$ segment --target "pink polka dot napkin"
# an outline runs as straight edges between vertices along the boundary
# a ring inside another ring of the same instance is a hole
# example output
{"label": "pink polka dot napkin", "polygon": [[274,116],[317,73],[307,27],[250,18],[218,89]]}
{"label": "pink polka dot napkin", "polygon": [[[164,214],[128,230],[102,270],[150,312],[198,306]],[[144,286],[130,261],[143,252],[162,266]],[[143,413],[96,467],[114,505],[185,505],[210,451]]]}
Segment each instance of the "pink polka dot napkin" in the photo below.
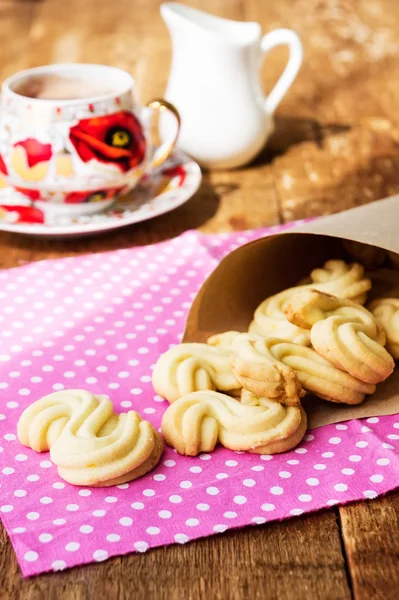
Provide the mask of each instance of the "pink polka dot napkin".
{"label": "pink polka dot napkin", "polygon": [[399,458],[399,417],[393,416],[356,420],[313,430],[296,449],[283,455],[263,456],[221,450],[194,458],[181,457],[168,447],[155,471],[134,482],[104,489],[88,489],[71,486],[61,480],[47,453],[38,454],[18,444],[15,425],[23,409],[31,402],[52,391],[72,387],[109,395],[118,411],[134,408],[159,428],[166,403],[151,388],[151,367],[161,352],[180,340],[189,306],[202,282],[223,256],[239,245],[283,228],[278,227],[251,232],[207,236],[190,231],[173,240],[156,245],[82,257],[46,261],[0,272],[0,513],[25,576],[91,562],[134,551],[144,552],[152,547],[174,543],[184,543],[236,527],[282,519],[336,504],[374,497],[398,486]]}

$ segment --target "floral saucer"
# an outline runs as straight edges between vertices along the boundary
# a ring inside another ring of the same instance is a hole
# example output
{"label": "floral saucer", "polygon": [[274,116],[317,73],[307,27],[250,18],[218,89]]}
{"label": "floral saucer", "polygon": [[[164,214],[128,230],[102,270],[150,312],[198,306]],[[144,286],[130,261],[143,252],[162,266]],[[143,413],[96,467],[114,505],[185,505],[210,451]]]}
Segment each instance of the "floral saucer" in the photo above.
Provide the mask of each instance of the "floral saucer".
{"label": "floral saucer", "polygon": [[8,187],[1,187],[0,192],[0,230],[32,235],[57,237],[78,236],[111,230],[127,225],[141,222],[166,213],[180,206],[193,196],[199,187],[201,180],[201,171],[199,165],[181,152],[175,151],[167,161],[160,168],[148,175],[143,176],[139,184],[127,195],[117,199],[113,205],[103,212],[81,216],[54,214],[40,210],[25,196]]}

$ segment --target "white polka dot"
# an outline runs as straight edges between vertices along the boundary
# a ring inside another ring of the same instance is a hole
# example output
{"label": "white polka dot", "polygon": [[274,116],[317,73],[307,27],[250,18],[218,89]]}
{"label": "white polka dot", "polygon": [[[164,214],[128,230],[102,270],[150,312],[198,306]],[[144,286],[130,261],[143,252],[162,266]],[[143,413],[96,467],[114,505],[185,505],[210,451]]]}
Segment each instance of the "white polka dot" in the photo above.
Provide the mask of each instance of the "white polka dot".
{"label": "white polka dot", "polygon": [[163,474],[157,474],[153,476],[153,479],[156,481],[164,481],[166,478],[167,477]]}
{"label": "white polka dot", "polygon": [[50,497],[48,496],[44,496],[40,498],[40,502],[43,504],[51,504],[53,501],[54,500]]}
{"label": "white polka dot", "polygon": [[365,490],[363,493],[363,495],[367,498],[372,499],[377,497],[377,492],[373,490]]}
{"label": "white polka dot", "polygon": [[172,503],[177,504],[182,502],[182,500],[181,496],[177,495],[172,495],[169,497],[169,501]]}
{"label": "white polka dot", "polygon": [[213,486],[210,486],[206,488],[207,495],[208,494],[214,496],[219,494],[219,489],[217,487]]}
{"label": "white polka dot", "polygon": [[140,510],[144,508],[144,504],[141,502],[135,502],[131,504],[131,506],[133,509]]}
{"label": "white polka dot", "polygon": [[55,489],[63,489],[65,488],[65,484],[62,482],[57,482],[53,483],[52,487]]}
{"label": "white polka dot", "polygon": [[188,489],[192,487],[192,482],[188,481],[183,481],[180,483],[180,487],[184,489]]}
{"label": "white polka dot", "polygon": [[6,406],[11,409],[17,408],[19,406],[18,402],[12,401],[8,401],[10,402],[7,402]]}
{"label": "white polka dot", "polygon": [[362,457],[358,455],[353,455],[349,456],[349,461],[354,462],[358,462],[362,460]]}
{"label": "white polka dot", "polygon": [[79,530],[80,530],[81,533],[88,534],[92,532],[93,532],[94,528],[90,525],[82,525]]}
{"label": "white polka dot", "polygon": [[368,442],[366,441],[360,440],[362,441],[360,441],[356,443],[356,447],[360,448],[364,448],[368,446]]}
{"label": "white polka dot", "polygon": [[306,478],[306,483],[311,486],[315,486],[319,485],[319,480],[316,478],[308,478],[307,480]]}
{"label": "white polka dot", "polygon": [[394,446],[390,445],[392,444],[387,443],[383,442],[385,443],[382,443],[382,447],[386,449],[394,449]]}
{"label": "white polka dot", "polygon": [[77,551],[80,547],[80,544],[77,542],[68,542],[70,543],[66,544],[65,549],[66,550],[69,552],[73,552]]}
{"label": "white polka dot", "polygon": [[399,440],[399,435],[395,434],[388,434],[388,439],[397,440]]}
{"label": "white polka dot", "polygon": [[379,418],[377,417],[371,417],[367,419],[367,422],[370,423],[377,423],[379,422]]}
{"label": "white polka dot", "polygon": [[105,498],[105,502],[109,503],[113,503],[117,502],[118,498],[114,496],[108,496]]}
{"label": "white polka dot", "polygon": [[2,473],[5,475],[9,475],[14,473],[15,471],[16,470],[10,467],[6,467],[2,469]]}
{"label": "white polka dot", "polygon": [[160,529],[157,527],[148,527],[146,530],[146,532],[150,535],[156,535],[160,533]]}
{"label": "white polka dot", "polygon": [[262,471],[264,470],[264,466],[262,465],[256,465],[252,467],[251,466],[251,470],[258,472]]}
{"label": "white polka dot", "polygon": [[15,527],[17,528],[13,528],[12,532],[16,534],[22,533],[26,532],[26,528],[22,527]]}
{"label": "white polka dot", "polygon": [[226,511],[223,515],[225,518],[232,519],[237,517],[238,516],[236,512],[232,511]]}
{"label": "white polka dot", "polygon": [[28,455],[22,454],[17,454],[15,457],[16,460],[20,462],[26,461],[28,457],[26,456]]}
{"label": "white polka dot", "polygon": [[129,517],[121,517],[119,521],[120,525],[125,526],[131,526],[133,523],[133,519]]}
{"label": "white polka dot", "polygon": [[216,524],[215,526],[214,524],[213,530],[218,533],[222,533],[226,531],[228,529],[227,525],[223,524]]}
{"label": "white polka dot", "polygon": [[209,510],[210,508],[209,504],[205,503],[200,503],[196,505],[196,507],[197,509],[204,512],[205,511]]}
{"label": "white polka dot", "polygon": [[314,469],[319,470],[324,470],[326,469],[326,465],[321,463],[318,463],[314,465]]}
{"label": "white polka dot", "polygon": [[185,534],[181,533],[178,533],[174,535],[174,540],[178,543],[183,544],[189,541],[189,537]]}
{"label": "white polka dot", "polygon": [[190,527],[194,527],[198,525],[199,525],[200,521],[198,519],[194,518],[190,518],[185,521],[186,525]]}
{"label": "white polka dot", "polygon": [[353,469],[349,468],[343,468],[341,472],[345,475],[352,475],[356,472]]}
{"label": "white polka dot", "polygon": [[307,449],[305,448],[296,448],[295,451],[295,453],[299,454],[303,454],[307,453]]}
{"label": "white polka dot", "polygon": [[376,461],[376,463],[380,466],[385,466],[389,464],[390,462],[391,461],[387,458],[381,458]]}
{"label": "white polka dot", "polygon": [[333,437],[329,439],[329,443],[334,445],[338,444],[342,441],[341,438],[337,437]]}
{"label": "white polka dot", "polygon": [[234,497],[234,502],[237,504],[245,504],[247,502],[247,498],[245,496],[241,495],[238,495]]}
{"label": "white polka dot", "polygon": [[105,515],[106,513],[106,511],[104,510],[94,510],[92,513],[93,516],[97,517],[101,517]]}
{"label": "white polka dot", "polygon": [[53,537],[51,534],[47,533],[43,533],[39,535],[39,541],[43,543],[47,543],[51,541],[52,541]]}
{"label": "white polka dot", "polygon": [[51,565],[54,571],[59,571],[64,570],[67,566],[66,562],[62,560],[56,560],[52,562],[52,565]]}
{"label": "white polka dot", "polygon": [[172,513],[168,510],[162,510],[158,512],[158,516],[163,519],[169,519],[172,515]]}
{"label": "white polka dot", "polygon": [[270,492],[274,495],[282,495],[284,491],[282,487],[278,486],[273,486],[270,490]]}
{"label": "white polka dot", "polygon": [[66,523],[67,522],[66,519],[55,519],[54,521],[53,519],[53,524],[59,526],[57,525],[62,525]]}
{"label": "white polka dot", "polygon": [[228,474],[224,473],[220,473],[216,474],[216,479],[221,480],[225,479],[229,477]]}
{"label": "white polka dot", "polygon": [[30,550],[31,551],[27,551],[24,555],[24,559],[28,562],[33,562],[37,560],[39,555],[38,554],[37,552]]}
{"label": "white polka dot", "polygon": [[14,491],[14,496],[21,498],[27,496],[27,491],[22,489],[18,489]]}
{"label": "white polka dot", "polygon": [[165,460],[164,463],[165,466],[168,467],[172,467],[176,465],[176,462],[173,460]]}
{"label": "white polka dot", "polygon": [[26,518],[29,520],[35,520],[39,519],[40,515],[38,512],[32,512],[34,511],[27,513]]}
{"label": "white polka dot", "polygon": [[4,439],[8,441],[15,441],[16,439],[16,435],[11,433],[7,433],[4,435]]}
{"label": "white polka dot", "polygon": [[78,492],[79,495],[83,497],[86,497],[91,495],[91,490],[84,489],[80,489]]}
{"label": "white polka dot", "polygon": [[4,513],[8,513],[12,511],[15,508],[11,505],[2,505],[0,508],[0,512]]}
{"label": "white polka dot", "polygon": [[201,460],[209,460],[211,459],[211,455],[209,454],[200,454],[199,457]]}
{"label": "white polka dot", "polygon": [[202,468],[198,466],[194,466],[189,468],[190,472],[195,473],[200,473],[202,472]]}
{"label": "white polka dot", "polygon": [[143,490],[142,494],[147,497],[151,497],[155,495],[155,491],[151,489],[147,489]]}
{"label": "white polka dot", "polygon": [[334,427],[338,430],[347,430],[347,425],[343,424],[338,424]]}
{"label": "white polka dot", "polygon": [[116,534],[110,534],[106,536],[107,541],[112,542],[116,542],[120,541],[121,538],[120,535]]}
{"label": "white polka dot", "polygon": [[384,479],[384,477],[380,474],[374,474],[370,476],[370,480],[374,483],[381,483]]}
{"label": "white polka dot", "polygon": [[290,512],[291,515],[296,516],[303,514],[303,509],[297,508],[293,508],[295,509],[291,509]]}
{"label": "white polka dot", "polygon": [[72,371],[68,371],[64,373],[64,377],[69,378],[71,378],[75,377],[76,373]]}
{"label": "white polka dot", "polygon": [[234,467],[238,465],[238,462],[234,460],[227,460],[225,463],[225,465],[230,467]]}
{"label": "white polka dot", "polygon": [[270,512],[274,511],[275,509],[275,505],[271,503],[263,503],[261,507],[263,511]]}
{"label": "white polka dot", "polygon": [[100,562],[106,560],[108,557],[108,553],[107,551],[102,549],[97,549],[99,550],[95,550],[93,554],[93,558],[98,562]]}
{"label": "white polka dot", "polygon": [[346,484],[342,483],[339,483],[334,485],[334,489],[339,492],[342,492],[347,491],[348,487]]}
{"label": "white polka dot", "polygon": [[75,512],[75,511],[79,510],[79,505],[75,504],[69,504],[66,506],[66,510],[71,512]]}
{"label": "white polka dot", "polygon": [[298,500],[302,502],[310,502],[312,500],[312,496],[308,494],[302,494],[298,496]]}
{"label": "white polka dot", "polygon": [[335,499],[331,499],[326,502],[326,504],[329,506],[333,506],[339,503],[339,500]]}
{"label": "white polka dot", "polygon": [[121,401],[121,406],[124,408],[130,408],[132,406],[132,402],[130,401],[128,401],[124,400],[126,401]]}
{"label": "white polka dot", "polygon": [[293,475],[290,472],[286,471],[280,471],[279,474],[280,477],[284,479],[287,479],[291,477]]}

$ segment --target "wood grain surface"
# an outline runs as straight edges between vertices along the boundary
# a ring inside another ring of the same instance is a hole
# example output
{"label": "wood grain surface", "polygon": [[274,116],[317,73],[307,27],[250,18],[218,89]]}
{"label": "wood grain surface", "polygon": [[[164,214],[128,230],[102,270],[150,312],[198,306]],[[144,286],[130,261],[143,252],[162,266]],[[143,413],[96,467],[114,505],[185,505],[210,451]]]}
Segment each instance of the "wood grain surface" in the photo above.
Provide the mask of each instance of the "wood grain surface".
{"label": "wood grain surface", "polygon": [[[228,18],[260,21],[265,32],[278,27],[291,27],[301,35],[305,49],[303,70],[277,111],[275,132],[267,147],[251,166],[233,171],[206,173],[200,190],[186,205],[167,215],[99,237],[66,241],[47,241],[4,233],[0,234],[0,267],[10,267],[29,261],[141,245],[175,236],[191,227],[206,232],[230,231],[269,225],[313,215],[327,214],[399,192],[399,60],[399,0],[192,0],[189,4]],[[54,599],[67,600],[133,598],[139,600],[254,599],[377,600],[398,598],[399,558],[399,493],[387,497],[272,524],[224,534],[185,545],[156,549],[144,555],[135,554],[61,573],[22,580],[9,540],[2,529],[0,539],[0,599],[32,600]],[[20,69],[52,62],[82,61],[114,64],[134,73],[143,103],[164,92],[170,61],[170,45],[166,29],[159,15],[159,0],[0,0],[0,79]],[[283,49],[272,52],[261,73],[265,90],[269,90],[280,74],[287,56]]]}

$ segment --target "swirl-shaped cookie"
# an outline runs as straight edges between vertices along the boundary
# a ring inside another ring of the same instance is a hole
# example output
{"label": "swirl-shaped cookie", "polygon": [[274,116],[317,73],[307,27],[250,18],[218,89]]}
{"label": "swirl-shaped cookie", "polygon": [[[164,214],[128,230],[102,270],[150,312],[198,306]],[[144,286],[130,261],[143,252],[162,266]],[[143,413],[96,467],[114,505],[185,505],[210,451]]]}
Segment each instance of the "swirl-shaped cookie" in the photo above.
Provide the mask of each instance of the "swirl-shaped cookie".
{"label": "swirl-shaped cookie", "polygon": [[346,299],[338,298],[313,290],[300,290],[285,307],[285,313],[289,321],[301,326],[310,329],[311,342],[315,350],[335,366],[345,371],[354,377],[366,383],[375,384],[384,380],[393,372],[394,362],[391,356],[384,347],[386,339],[383,330],[375,318],[368,310],[356,303]]}
{"label": "swirl-shaped cookie", "polygon": [[176,449],[178,453],[189,456],[195,456],[201,452],[211,452],[218,443],[229,449],[265,454],[284,452],[296,446],[304,436],[306,429],[306,415],[301,407],[287,407],[270,399],[262,399],[262,404],[258,406],[246,405],[226,395],[212,391],[198,391],[182,397],[167,408],[162,420],[162,433],[167,444]]}
{"label": "swirl-shaped cookie", "polygon": [[152,381],[155,392],[172,403],[182,396],[195,391],[204,390],[214,390],[227,391],[236,390],[241,387],[234,376],[230,362],[230,353],[223,348],[210,347],[209,345],[200,343],[184,343],[173,347],[163,354],[158,360],[153,371]]}
{"label": "swirl-shaped cookie", "polygon": [[301,282],[303,285],[287,289],[263,301],[255,311],[254,318],[249,327],[249,331],[256,334],[273,337],[305,345],[310,345],[310,339],[309,332],[304,328],[288,322],[284,313],[284,308],[287,302],[301,289],[314,289],[343,298],[348,298],[360,303],[364,303],[366,299],[366,293],[371,287],[370,279],[364,275],[364,268],[358,263],[348,264],[341,260],[328,260],[322,268],[314,269],[311,273],[309,278]]}
{"label": "swirl-shaped cookie", "polygon": [[[269,352],[275,360],[280,362],[295,372],[297,379],[303,389],[313,393],[321,398],[335,403],[358,404],[364,400],[365,396],[374,393],[376,385],[365,383],[336,367],[311,348],[274,338],[266,338],[263,343],[267,346]],[[235,348],[233,342],[241,334],[232,331],[214,336],[207,343],[216,343],[231,349]],[[248,397],[248,393],[244,386],[240,400]]]}
{"label": "swirl-shaped cookie", "polygon": [[50,450],[51,461],[57,466],[60,477],[73,485],[96,486],[110,486],[133,480],[143,475],[155,467],[162,453],[162,441],[158,433],[149,422],[141,419],[137,412],[131,411],[118,415],[113,412],[113,406],[110,400],[103,396],[96,396],[84,390],[64,390],[46,396],[30,405],[21,415],[17,427],[18,439],[24,445],[38,452]]}
{"label": "swirl-shaped cookie", "polygon": [[399,298],[381,298],[373,301],[368,307],[370,311],[375,317],[385,332],[387,340],[386,348],[395,359],[399,359]]}
{"label": "swirl-shaped cookie", "polygon": [[300,398],[305,394],[297,378],[295,371],[274,356],[269,347],[270,339],[250,333],[239,333],[231,331],[220,335],[210,337],[207,343],[225,348],[231,352],[230,361],[234,376],[241,386],[257,396],[269,398],[290,406],[297,406],[300,402]]}

